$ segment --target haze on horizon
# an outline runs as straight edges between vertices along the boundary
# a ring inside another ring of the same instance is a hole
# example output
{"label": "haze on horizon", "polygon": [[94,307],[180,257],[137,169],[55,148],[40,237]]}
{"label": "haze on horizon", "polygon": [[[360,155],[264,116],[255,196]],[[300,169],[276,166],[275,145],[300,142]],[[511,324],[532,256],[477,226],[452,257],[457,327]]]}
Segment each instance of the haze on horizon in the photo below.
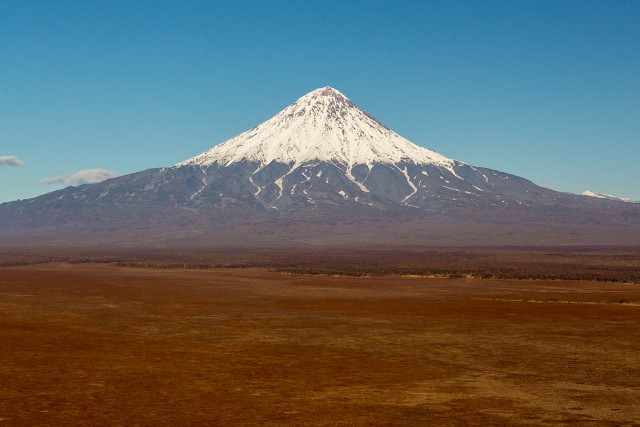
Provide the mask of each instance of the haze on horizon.
{"label": "haze on horizon", "polygon": [[640,134],[640,60],[638,56],[640,4],[633,2],[456,2],[405,2],[390,4],[326,2],[319,4],[236,2],[222,5],[205,2],[131,4],[27,1],[0,3],[0,54],[3,58],[0,127],[0,202],[32,197],[70,185],[95,182],[117,175],[175,164],[255,126],[311,90],[330,84],[399,134],[420,145],[459,160],[516,174],[555,190],[578,193],[587,190],[640,200],[637,150]]}

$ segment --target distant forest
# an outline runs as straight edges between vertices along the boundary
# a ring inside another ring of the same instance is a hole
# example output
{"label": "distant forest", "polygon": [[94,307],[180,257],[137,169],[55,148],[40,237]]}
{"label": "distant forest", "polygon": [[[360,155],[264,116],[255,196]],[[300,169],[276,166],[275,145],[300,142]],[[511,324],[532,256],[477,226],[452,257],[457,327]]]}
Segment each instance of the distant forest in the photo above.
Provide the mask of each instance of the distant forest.
{"label": "distant forest", "polygon": [[579,248],[468,248],[408,249],[388,248],[376,250],[338,249],[333,250],[283,249],[195,251],[139,250],[106,249],[98,251],[79,251],[71,249],[26,249],[14,250],[0,249],[0,266],[14,266],[58,262],[83,263],[106,263],[124,267],[191,269],[232,268],[263,268],[284,273],[300,275],[335,275],[355,277],[374,276],[413,276],[455,278],[509,279],[601,281],[640,284],[640,248],[601,247]]}

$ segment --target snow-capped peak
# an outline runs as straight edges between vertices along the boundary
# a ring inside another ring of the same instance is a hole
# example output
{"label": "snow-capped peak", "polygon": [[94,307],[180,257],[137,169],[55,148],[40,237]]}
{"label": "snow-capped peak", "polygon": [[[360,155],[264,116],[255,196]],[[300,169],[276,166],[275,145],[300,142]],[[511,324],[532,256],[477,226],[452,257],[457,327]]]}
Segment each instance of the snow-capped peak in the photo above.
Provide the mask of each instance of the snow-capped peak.
{"label": "snow-capped peak", "polygon": [[370,115],[353,104],[351,100],[337,90],[327,86],[308,93],[270,119],[251,129],[197,156],[180,163],[176,166],[194,165],[207,166],[217,163],[225,166],[243,161],[248,161],[266,165],[274,161],[287,164],[300,164],[316,161],[327,161],[347,165],[383,163],[397,164],[401,161],[408,161],[418,164],[436,164],[449,169],[454,165],[454,161],[440,154],[417,145],[395,133]]}
{"label": "snow-capped peak", "polygon": [[628,198],[623,198],[607,194],[593,192],[589,190],[585,190],[581,195],[596,198],[611,200],[626,202],[631,202],[631,203],[635,202],[632,199]]}

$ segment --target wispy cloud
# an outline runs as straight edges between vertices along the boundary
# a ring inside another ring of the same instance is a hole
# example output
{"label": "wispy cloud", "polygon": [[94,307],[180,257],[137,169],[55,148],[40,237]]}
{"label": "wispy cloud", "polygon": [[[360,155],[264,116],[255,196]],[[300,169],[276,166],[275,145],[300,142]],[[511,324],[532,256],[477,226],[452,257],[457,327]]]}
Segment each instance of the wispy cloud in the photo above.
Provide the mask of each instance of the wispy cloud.
{"label": "wispy cloud", "polygon": [[65,184],[73,186],[77,186],[85,184],[92,184],[101,182],[105,180],[119,176],[119,174],[105,169],[98,168],[94,169],[88,169],[82,170],[70,176],[71,177],[60,176],[45,178],[39,181],[40,184],[47,185]]}
{"label": "wispy cloud", "polygon": [[15,156],[2,155],[4,156],[0,156],[0,166],[20,166],[24,165],[24,161],[21,160]]}
{"label": "wispy cloud", "polygon": [[39,181],[40,184],[47,185],[63,184],[66,180],[66,177],[62,176],[57,176],[59,177],[55,177],[45,178]]}
{"label": "wispy cloud", "polygon": [[97,183],[120,175],[116,173],[105,169],[95,168],[97,169],[90,169],[82,170],[72,175],[67,181],[68,184],[75,186],[85,184],[90,184]]}

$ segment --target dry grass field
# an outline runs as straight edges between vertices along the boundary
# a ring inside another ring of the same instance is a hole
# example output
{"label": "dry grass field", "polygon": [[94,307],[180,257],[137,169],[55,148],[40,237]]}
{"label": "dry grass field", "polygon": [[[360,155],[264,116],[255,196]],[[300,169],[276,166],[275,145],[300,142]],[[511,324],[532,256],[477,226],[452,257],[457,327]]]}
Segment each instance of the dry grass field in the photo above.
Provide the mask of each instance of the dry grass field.
{"label": "dry grass field", "polygon": [[376,277],[360,278],[291,275],[254,268],[195,270],[133,268],[99,264],[59,264],[0,267],[0,426],[55,425],[187,426],[192,425],[352,425],[640,425],[640,285],[593,282]]}

